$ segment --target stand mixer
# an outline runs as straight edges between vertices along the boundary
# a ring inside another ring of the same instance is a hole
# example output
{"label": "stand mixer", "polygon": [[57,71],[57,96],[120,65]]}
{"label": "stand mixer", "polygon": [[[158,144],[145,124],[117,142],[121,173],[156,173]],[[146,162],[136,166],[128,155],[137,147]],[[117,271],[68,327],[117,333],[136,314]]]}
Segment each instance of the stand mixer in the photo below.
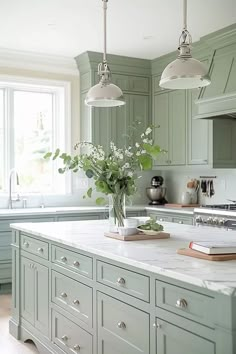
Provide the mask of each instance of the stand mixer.
{"label": "stand mixer", "polygon": [[151,187],[148,187],[147,186],[146,191],[147,196],[151,202],[150,201],[149,205],[163,205],[167,203],[167,200],[165,199],[166,191],[166,187],[162,187],[164,180],[162,176],[154,176],[151,180]]}

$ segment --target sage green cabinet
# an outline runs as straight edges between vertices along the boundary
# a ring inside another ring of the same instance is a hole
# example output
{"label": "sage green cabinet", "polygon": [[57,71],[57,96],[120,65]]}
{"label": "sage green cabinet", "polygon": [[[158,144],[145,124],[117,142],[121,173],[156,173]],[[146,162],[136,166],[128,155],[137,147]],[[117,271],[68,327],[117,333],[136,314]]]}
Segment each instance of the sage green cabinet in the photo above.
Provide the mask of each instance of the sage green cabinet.
{"label": "sage green cabinet", "polygon": [[157,211],[153,210],[147,210],[147,214],[148,216],[156,218],[157,221],[160,222],[171,222],[176,223],[189,225],[193,225],[194,223],[194,219],[193,215],[190,215],[172,212],[166,210],[162,212],[158,210]]}
{"label": "sage green cabinet", "polygon": [[156,354],[207,354],[216,354],[216,347],[215,343],[207,339],[208,338],[201,337],[190,331],[189,328],[184,329],[163,320],[164,319],[156,318],[156,341]]}
{"label": "sage green cabinet", "polygon": [[155,129],[154,137],[155,143],[161,146],[161,148],[168,152],[159,157],[155,163],[159,166],[169,166],[186,165],[186,113],[187,101],[186,92],[182,90],[178,90],[176,91],[162,92],[154,96],[153,116],[154,118],[153,122],[155,126],[159,126],[159,128]]}
{"label": "sage green cabinet", "polygon": [[44,335],[48,337],[49,335],[49,272],[47,267],[32,260],[24,257],[21,257],[21,301],[22,317],[26,320],[37,329]]}

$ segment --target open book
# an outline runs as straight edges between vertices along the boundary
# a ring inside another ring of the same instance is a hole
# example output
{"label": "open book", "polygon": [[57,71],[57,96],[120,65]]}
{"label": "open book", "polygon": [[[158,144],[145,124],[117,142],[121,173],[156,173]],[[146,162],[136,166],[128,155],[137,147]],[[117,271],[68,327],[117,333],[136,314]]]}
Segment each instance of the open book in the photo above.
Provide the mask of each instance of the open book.
{"label": "open book", "polygon": [[223,254],[236,253],[236,241],[234,242],[228,242],[222,241],[218,242],[210,241],[193,241],[189,243],[189,248],[207,254]]}

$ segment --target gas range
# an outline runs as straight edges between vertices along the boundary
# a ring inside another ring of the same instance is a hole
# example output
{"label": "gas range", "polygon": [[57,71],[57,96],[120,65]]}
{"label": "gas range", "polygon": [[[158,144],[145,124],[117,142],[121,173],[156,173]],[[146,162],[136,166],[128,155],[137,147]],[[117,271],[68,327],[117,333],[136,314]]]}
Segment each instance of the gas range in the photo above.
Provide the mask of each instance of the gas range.
{"label": "gas range", "polygon": [[195,208],[194,211],[194,217],[195,225],[203,225],[221,228],[228,229],[236,229],[236,203],[232,203],[234,204],[228,204],[206,205],[199,208]]}

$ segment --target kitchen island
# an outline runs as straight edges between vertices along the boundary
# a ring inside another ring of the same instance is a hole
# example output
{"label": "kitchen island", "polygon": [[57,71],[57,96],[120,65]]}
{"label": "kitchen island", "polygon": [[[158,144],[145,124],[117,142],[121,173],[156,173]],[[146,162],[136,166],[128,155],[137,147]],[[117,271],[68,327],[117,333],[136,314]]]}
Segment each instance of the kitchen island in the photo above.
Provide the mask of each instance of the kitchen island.
{"label": "kitchen island", "polygon": [[103,237],[108,225],[104,220],[94,221],[61,222],[13,224],[12,252],[13,256],[13,305],[10,332],[15,338],[23,340],[32,339],[42,353],[127,354],[236,354],[236,261],[212,262],[187,257],[176,254],[178,248],[187,247],[191,240],[236,240],[236,231],[224,231],[213,228],[163,223],[165,230],[171,234],[171,239],[124,242]]}

